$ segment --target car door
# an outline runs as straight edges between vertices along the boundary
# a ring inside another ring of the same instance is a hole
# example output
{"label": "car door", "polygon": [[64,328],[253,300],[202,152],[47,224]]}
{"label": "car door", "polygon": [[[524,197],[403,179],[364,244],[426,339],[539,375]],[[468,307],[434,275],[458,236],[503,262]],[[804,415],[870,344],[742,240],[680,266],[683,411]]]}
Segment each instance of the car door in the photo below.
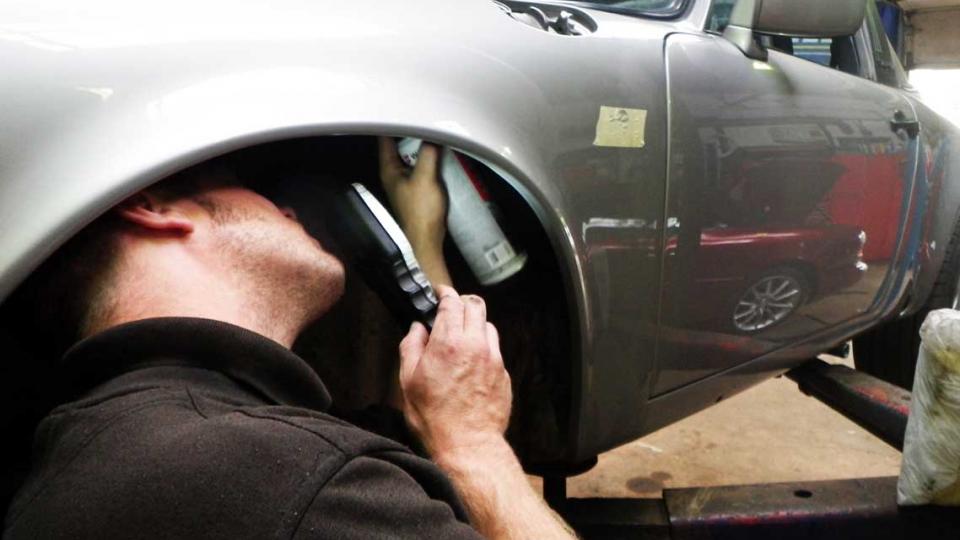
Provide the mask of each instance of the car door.
{"label": "car door", "polygon": [[[770,53],[767,61],[754,60],[717,34],[672,34],[666,44],[670,139],[662,284],[663,290],[658,357],[659,374],[653,394],[659,394],[758,357],[836,331],[857,318],[877,312],[896,281],[896,255],[910,210],[916,147],[911,138],[891,125],[908,125],[914,113],[900,92],[864,78],[871,64],[866,26],[856,36],[821,40],[780,37],[763,39]],[[717,1],[712,22],[718,24],[718,13],[732,2]]]}

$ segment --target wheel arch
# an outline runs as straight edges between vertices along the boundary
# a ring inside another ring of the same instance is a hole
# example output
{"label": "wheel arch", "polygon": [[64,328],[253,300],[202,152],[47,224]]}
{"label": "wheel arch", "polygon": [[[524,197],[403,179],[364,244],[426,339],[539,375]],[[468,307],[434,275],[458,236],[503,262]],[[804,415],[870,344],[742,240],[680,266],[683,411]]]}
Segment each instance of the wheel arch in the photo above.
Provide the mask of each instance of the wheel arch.
{"label": "wheel arch", "polygon": [[[25,278],[60,246],[96,218],[127,197],[146,187],[187,168],[227,154],[257,149],[275,143],[296,139],[359,135],[411,136],[454,147],[490,167],[530,210],[549,242],[554,259],[551,264],[558,272],[567,308],[565,321],[570,341],[570,370],[575,373],[581,357],[585,307],[583,277],[574,244],[557,203],[518,162],[499,153],[491,145],[457,133],[422,124],[404,124],[385,122],[356,121],[333,123],[315,123],[307,125],[280,125],[219,139],[212,139],[201,145],[176,151],[159,152],[152,161],[132,164],[125,172],[109,164],[87,169],[87,190],[73,190],[73,206],[65,206],[62,200],[50,199],[39,210],[48,219],[49,226],[42,228],[29,221],[30,213],[20,212],[21,227],[30,230],[30,237],[0,236],[0,304]],[[573,424],[567,423],[561,436],[566,439],[572,435]],[[29,184],[24,177],[19,182]]]}
{"label": "wheel arch", "polygon": [[[125,138],[122,128],[109,133],[93,129],[75,134],[72,144],[65,144],[51,157],[38,154],[37,159],[16,176],[7,178],[2,190],[10,195],[2,197],[5,217],[0,219],[1,230],[21,232],[0,235],[0,301],[4,300],[24,278],[61,245],[98,216],[133,193],[181,170],[231,152],[296,138],[344,135],[381,135],[418,137],[454,147],[490,166],[530,208],[549,238],[565,285],[570,305],[582,307],[583,281],[573,241],[551,192],[536,181],[537,169],[529,156],[510,156],[501,146],[466,134],[474,130],[445,128],[427,120],[419,123],[384,120],[359,119],[345,121],[282,123],[213,136],[189,144],[156,146],[157,135],[139,141],[131,139],[122,155],[93,157],[81,149],[90,149],[90,139]],[[18,205],[13,204],[18,191],[30,202]],[[576,308],[577,321],[584,311]],[[168,134],[161,138],[176,139],[176,135]],[[55,188],[65,186],[59,197]],[[181,125],[176,131],[191,128]],[[63,179],[60,183],[48,179]]]}

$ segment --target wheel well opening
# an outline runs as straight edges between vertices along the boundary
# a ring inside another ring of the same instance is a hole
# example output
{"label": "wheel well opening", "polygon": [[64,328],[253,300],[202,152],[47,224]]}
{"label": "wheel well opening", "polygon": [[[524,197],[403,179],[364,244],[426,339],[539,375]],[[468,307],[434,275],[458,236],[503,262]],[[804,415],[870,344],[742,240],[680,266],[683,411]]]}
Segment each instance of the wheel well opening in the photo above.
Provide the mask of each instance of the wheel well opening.
{"label": "wheel well opening", "polygon": [[[489,319],[499,328],[504,359],[512,378],[514,403],[508,437],[525,464],[556,461],[565,454],[570,422],[572,348],[570,310],[558,257],[539,218],[517,190],[495,172],[474,159],[466,158],[487,188],[501,226],[511,242],[529,257],[523,270],[500,284],[481,286],[448,236],[444,250],[454,282],[461,293],[479,294],[487,300]],[[397,346],[405,332],[371,290],[348,268],[345,296],[322,318],[303,333],[293,347],[318,372],[331,393],[338,411],[361,411],[382,401],[396,378]],[[296,189],[283,193],[286,180],[293,178],[331,184],[361,182],[386,205],[387,200],[380,184],[376,136],[339,135],[291,139],[247,147],[216,158],[231,167],[249,185],[269,191],[271,196],[286,197],[301,218],[309,219],[322,206],[302,197]],[[43,373],[55,364],[53,357],[7,362],[6,386],[17,391],[6,393],[21,401],[13,406],[24,412],[2,420],[4,428],[15,424],[26,457],[32,429],[51,404],[43,391]],[[32,345],[42,338],[42,333],[22,334],[12,321],[17,317],[6,303],[0,307],[0,332],[28,354]]]}

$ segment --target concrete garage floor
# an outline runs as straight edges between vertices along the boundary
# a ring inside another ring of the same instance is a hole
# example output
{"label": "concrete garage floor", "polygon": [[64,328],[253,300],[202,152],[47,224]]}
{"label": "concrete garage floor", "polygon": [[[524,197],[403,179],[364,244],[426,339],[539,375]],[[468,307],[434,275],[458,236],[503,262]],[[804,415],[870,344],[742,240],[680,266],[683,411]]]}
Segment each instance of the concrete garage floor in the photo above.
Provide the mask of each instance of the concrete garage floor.
{"label": "concrete garage floor", "polygon": [[[741,484],[899,475],[900,453],[813,398],[803,395],[789,379],[782,377],[770,380],[671,426],[601,455],[595,469],[568,480],[568,495],[572,497],[659,497],[663,488]],[[852,365],[852,360],[823,356],[824,360]],[[534,478],[534,482],[539,489],[540,481]]]}

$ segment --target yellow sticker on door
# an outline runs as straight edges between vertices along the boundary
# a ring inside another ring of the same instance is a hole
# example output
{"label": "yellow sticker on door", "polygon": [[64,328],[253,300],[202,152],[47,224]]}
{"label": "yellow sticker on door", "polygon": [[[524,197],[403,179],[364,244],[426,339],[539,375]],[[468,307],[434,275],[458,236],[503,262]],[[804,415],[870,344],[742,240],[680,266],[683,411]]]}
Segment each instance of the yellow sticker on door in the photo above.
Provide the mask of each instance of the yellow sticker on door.
{"label": "yellow sticker on door", "polygon": [[596,128],[596,136],[593,143],[595,146],[628,148],[642,148],[645,144],[645,124],[648,110],[617,107],[601,106]]}

